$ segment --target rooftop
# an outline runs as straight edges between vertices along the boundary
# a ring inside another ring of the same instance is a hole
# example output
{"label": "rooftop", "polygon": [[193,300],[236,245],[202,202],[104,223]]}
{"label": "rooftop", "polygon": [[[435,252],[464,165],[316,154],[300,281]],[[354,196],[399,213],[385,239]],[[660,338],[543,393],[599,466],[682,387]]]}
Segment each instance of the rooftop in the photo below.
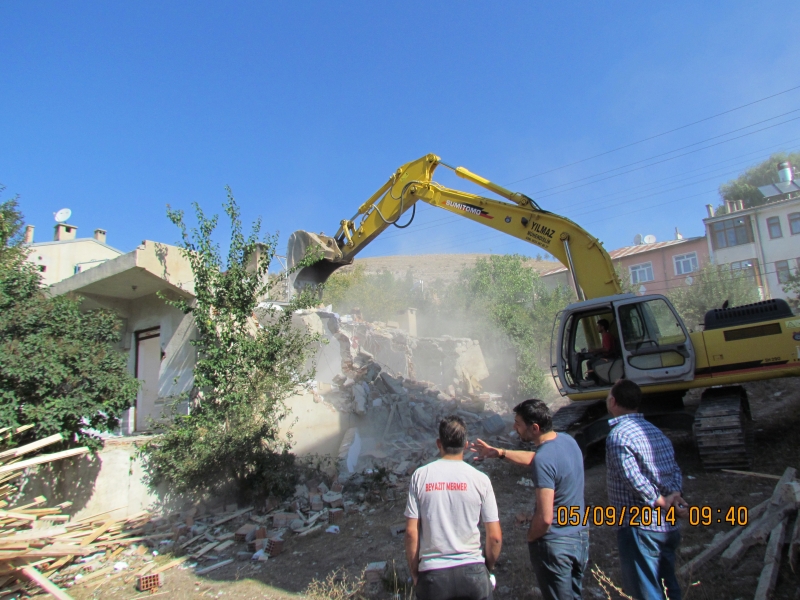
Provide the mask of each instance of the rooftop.
{"label": "rooftop", "polygon": [[[634,255],[646,253],[668,247],[675,246],[703,239],[706,236],[699,236],[695,237],[676,240],[671,240],[649,244],[643,244],[624,247],[610,251],[609,254],[612,260],[615,260]],[[567,268],[562,265],[549,270],[540,272],[540,276],[547,276],[567,271]]]}

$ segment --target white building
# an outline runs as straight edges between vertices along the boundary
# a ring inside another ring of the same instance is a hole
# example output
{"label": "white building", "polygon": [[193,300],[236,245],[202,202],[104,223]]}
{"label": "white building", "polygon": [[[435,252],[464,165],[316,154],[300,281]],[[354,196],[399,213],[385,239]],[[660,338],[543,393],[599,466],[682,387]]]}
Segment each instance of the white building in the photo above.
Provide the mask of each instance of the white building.
{"label": "white building", "polygon": [[121,251],[106,244],[106,230],[96,229],[93,238],[77,238],[77,227],[64,223],[58,223],[55,227],[54,240],[34,243],[33,238],[34,226],[28,225],[25,232],[25,245],[29,252],[27,260],[36,266],[42,277],[42,284],[48,286],[122,255]]}
{"label": "white building", "polygon": [[729,213],[714,217],[709,206],[709,217],[704,220],[710,252],[714,264],[729,265],[731,269],[744,271],[754,278],[763,299],[788,298],[781,286],[788,276],[800,271],[800,197],[774,201],[758,207],[744,209],[734,203],[729,204]]}
{"label": "white building", "polygon": [[142,382],[135,406],[124,419],[123,430],[126,434],[149,431],[154,423],[162,418],[171,401],[192,388],[195,352],[191,342],[196,333],[192,317],[165,302],[162,297],[193,299],[194,284],[191,269],[180,248],[145,240],[140,247],[131,252],[103,262],[94,268],[81,271],[53,285],[50,290],[53,295],[67,295],[82,299],[81,310],[103,308],[115,311],[122,320],[124,328],[119,349],[128,355],[130,372]]}

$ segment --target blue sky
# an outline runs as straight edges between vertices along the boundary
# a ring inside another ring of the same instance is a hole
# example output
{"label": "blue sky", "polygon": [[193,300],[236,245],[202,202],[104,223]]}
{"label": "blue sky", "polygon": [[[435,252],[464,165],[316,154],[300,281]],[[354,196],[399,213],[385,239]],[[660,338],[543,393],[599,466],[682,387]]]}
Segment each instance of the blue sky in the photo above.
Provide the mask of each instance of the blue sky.
{"label": "blue sky", "polygon": [[[174,244],[179,234],[165,216],[166,204],[189,210],[195,200],[208,212],[220,210],[230,184],[248,222],[262,215],[266,232],[281,232],[281,247],[296,228],[332,233],[399,165],[430,152],[534,197],[543,207],[575,219],[611,249],[630,244],[636,232],[671,240],[676,225],[685,236],[701,235],[706,203],[718,204],[717,186],[775,151],[800,149],[800,110],[800,89],[566,168],[558,168],[799,86],[800,39],[788,24],[800,22],[800,4],[677,2],[668,5],[637,2],[574,3],[382,2],[77,3],[5,1],[0,6],[4,50],[0,55],[0,181],[19,198],[28,222],[35,225],[37,242],[52,238],[53,212],[68,206],[81,236],[104,227],[111,245],[128,252],[145,238]],[[364,251],[363,256],[441,252],[538,253],[538,249],[431,207],[420,207],[414,224],[405,231],[391,229]],[[475,191],[441,169],[436,173],[441,183]]]}

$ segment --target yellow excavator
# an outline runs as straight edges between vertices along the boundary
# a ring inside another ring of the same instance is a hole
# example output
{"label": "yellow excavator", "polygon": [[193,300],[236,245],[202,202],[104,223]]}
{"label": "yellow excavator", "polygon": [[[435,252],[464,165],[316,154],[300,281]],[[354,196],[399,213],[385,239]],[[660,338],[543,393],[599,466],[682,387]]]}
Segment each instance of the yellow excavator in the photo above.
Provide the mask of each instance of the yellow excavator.
{"label": "yellow excavator", "polygon": [[[603,440],[609,431],[604,400],[612,383],[623,376],[638,383],[644,392],[644,415],[659,427],[691,430],[706,469],[750,467],[752,420],[744,382],[800,375],[800,320],[783,300],[768,300],[744,306],[714,309],[706,313],[703,331],[690,332],[668,299],[660,294],[623,294],[613,263],[600,242],[572,220],[542,209],[530,197],[504,188],[464,168],[450,166],[432,153],[399,168],[378,191],[365,201],[351,219],[342,220],[334,237],[297,230],[289,237],[288,266],[297,265],[310,250],[323,259],[292,274],[290,290],[323,284],[336,269],[352,263],[355,256],[389,226],[407,227],[413,219],[416,204],[419,200],[528,242],[551,253],[568,269],[578,302],[568,305],[556,318],[551,338],[551,371],[559,392],[574,401],[554,415],[555,429],[570,432],[584,449]],[[433,180],[433,172],[440,166],[451,169],[458,176],[490,191],[506,200],[492,199],[442,186]],[[684,408],[683,397],[691,388],[705,388],[695,411]],[[403,225],[398,222],[409,209],[412,217]]]}

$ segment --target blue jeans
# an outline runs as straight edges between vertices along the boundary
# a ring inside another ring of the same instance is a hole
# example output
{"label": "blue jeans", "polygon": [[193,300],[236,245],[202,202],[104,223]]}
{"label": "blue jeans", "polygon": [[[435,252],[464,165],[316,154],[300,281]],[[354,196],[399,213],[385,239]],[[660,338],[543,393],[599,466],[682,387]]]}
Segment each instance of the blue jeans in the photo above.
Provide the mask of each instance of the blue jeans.
{"label": "blue jeans", "polygon": [[573,534],[537,540],[528,544],[531,562],[540,588],[545,600],[581,600],[582,578],[588,560],[589,540],[589,533],[588,528]]}
{"label": "blue jeans", "polygon": [[484,563],[472,563],[448,568],[424,571],[420,571],[416,588],[416,600],[492,600],[492,588],[489,578],[489,573]]}
{"label": "blue jeans", "polygon": [[675,574],[675,555],[680,542],[680,531],[658,532],[642,530],[637,527],[620,527],[618,531],[619,556],[621,565],[623,590],[637,600],[663,600],[662,579],[666,587],[668,600],[681,600],[681,590]]}

